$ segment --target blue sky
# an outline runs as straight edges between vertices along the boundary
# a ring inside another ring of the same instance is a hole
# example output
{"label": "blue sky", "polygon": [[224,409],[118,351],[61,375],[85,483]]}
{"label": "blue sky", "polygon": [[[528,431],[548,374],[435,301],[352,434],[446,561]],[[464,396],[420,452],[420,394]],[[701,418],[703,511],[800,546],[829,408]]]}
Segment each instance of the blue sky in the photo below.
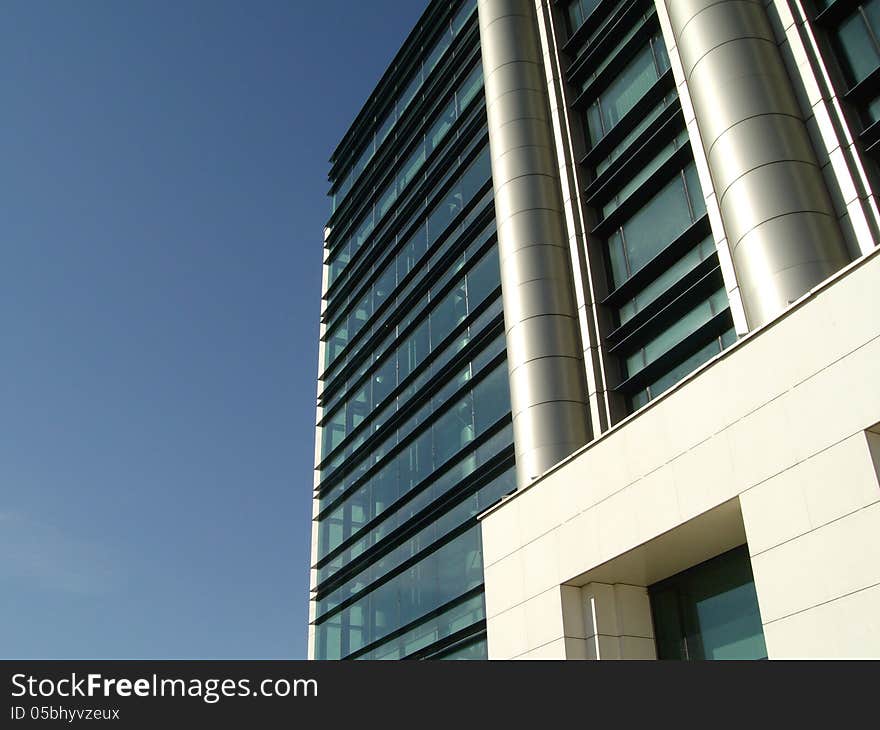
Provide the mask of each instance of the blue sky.
{"label": "blue sky", "polygon": [[426,4],[387,0],[319,4],[302,0],[5,0],[0,28],[0,449],[0,658],[299,658],[305,656],[321,233],[328,211],[326,178],[328,157]]}

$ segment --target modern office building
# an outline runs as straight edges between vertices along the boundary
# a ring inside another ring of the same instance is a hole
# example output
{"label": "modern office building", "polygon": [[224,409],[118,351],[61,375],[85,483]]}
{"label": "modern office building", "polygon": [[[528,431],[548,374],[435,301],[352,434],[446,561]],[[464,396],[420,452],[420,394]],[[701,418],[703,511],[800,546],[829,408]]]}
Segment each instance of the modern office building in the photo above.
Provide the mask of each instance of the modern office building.
{"label": "modern office building", "polygon": [[314,658],[744,658],[880,656],[880,211],[877,200],[880,129],[880,1],[722,0],[433,0],[332,156],[332,211],[325,229],[309,643]]}

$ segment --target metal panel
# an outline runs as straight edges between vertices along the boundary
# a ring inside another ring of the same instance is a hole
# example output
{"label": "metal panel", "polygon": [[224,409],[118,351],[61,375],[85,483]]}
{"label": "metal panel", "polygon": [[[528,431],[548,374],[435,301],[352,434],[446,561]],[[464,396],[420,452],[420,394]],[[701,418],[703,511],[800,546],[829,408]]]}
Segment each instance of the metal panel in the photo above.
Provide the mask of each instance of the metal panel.
{"label": "metal panel", "polygon": [[776,317],[786,306],[850,261],[829,195],[762,3],[748,0],[665,0],[722,216],[750,329],[757,327]]}
{"label": "metal panel", "polygon": [[[782,160],[751,169],[730,185],[721,200],[722,211],[729,209],[738,212],[737,216],[732,218],[727,230],[732,253],[736,256],[737,247],[742,237],[760,224],[780,216],[810,211],[833,216],[823,178],[814,174],[816,167],[810,163]],[[811,261],[817,252],[808,252]],[[791,250],[792,255],[796,255],[796,250]]]}
{"label": "metal panel", "polygon": [[[549,121],[549,110],[547,106],[546,92],[527,88],[522,88],[495,95],[491,98],[487,98],[487,114],[494,112],[497,118],[501,118],[508,122],[519,119],[537,119],[545,121]],[[492,79],[500,75],[493,74]]]}
{"label": "metal panel", "polygon": [[[576,368],[582,368],[582,358],[573,358],[557,355],[525,361],[510,370],[511,388],[516,390],[519,397],[512,400],[512,410],[515,417],[523,411],[536,405],[567,401],[572,393],[576,393],[580,376]],[[568,440],[569,434],[560,434],[556,436]],[[546,377],[551,373],[554,377]]]}
{"label": "metal panel", "polygon": [[546,463],[554,465],[578,449],[582,445],[576,435],[583,420],[583,405],[578,402],[557,402],[540,404],[531,407],[515,416],[513,422],[514,432],[520,434],[530,442],[529,458],[536,463]]}
{"label": "metal panel", "polygon": [[491,72],[493,87],[496,97],[508,92],[526,88],[540,91],[545,88],[546,82],[540,68],[534,64],[525,62],[512,62],[499,67]]}
{"label": "metal panel", "polygon": [[512,360],[523,363],[536,359],[569,353],[579,346],[579,342],[574,335],[573,328],[562,317],[550,315],[539,315],[523,321],[520,326],[511,331],[507,339],[508,355]]}
{"label": "metal panel", "polygon": [[[559,210],[532,209],[514,213],[505,218],[499,216],[496,208],[496,215],[499,231],[499,239],[507,240],[507,245],[500,250],[501,266],[505,266],[508,258],[515,253],[520,258],[520,250],[539,245],[558,246],[557,241],[565,237],[563,224]],[[537,249],[533,255],[536,259],[546,254],[542,249]],[[568,257],[567,250],[560,252]]]}
{"label": "metal panel", "polygon": [[542,146],[543,135],[538,133],[532,119],[523,118],[504,122],[498,122],[494,128],[493,154],[496,154],[495,147],[498,155],[508,151],[530,145]]}
{"label": "metal panel", "polygon": [[501,267],[518,482],[523,487],[588,441],[590,435],[589,414],[582,352],[560,188],[534,4],[531,0],[479,0],[478,6]]}
{"label": "metal panel", "polygon": [[719,199],[723,197],[731,184],[743,175],[763,164],[781,151],[786,159],[810,164],[814,162],[813,151],[799,131],[803,124],[799,118],[780,115],[774,125],[767,125],[765,120],[760,117],[747,119],[732,127],[716,141],[710,155],[717,195]]}
{"label": "metal panel", "polygon": [[[496,211],[499,218],[505,220],[515,213],[536,209],[554,210],[562,214],[563,210],[558,180],[556,176],[540,174],[531,174],[503,180],[495,177],[495,167],[493,163],[493,177],[496,199]],[[544,148],[532,147],[532,150],[546,149],[549,154],[551,148]]]}
{"label": "metal panel", "polygon": [[568,265],[567,252],[555,245],[530,245],[508,253],[502,264],[508,269],[509,280],[518,283],[523,283],[540,279],[551,279],[564,280],[568,272]]}
{"label": "metal panel", "polygon": [[[741,289],[743,298],[748,300],[759,321],[767,321],[804,293],[800,288],[802,281],[822,281],[829,275],[824,250],[838,229],[837,222],[833,217],[823,213],[802,212],[797,215],[782,216],[765,222],[748,233],[740,241],[734,256],[739,263],[738,276],[742,277]],[[799,262],[791,265],[792,259]]]}
{"label": "metal panel", "polygon": [[528,146],[510,150],[493,159],[497,164],[499,177],[508,180],[525,175],[534,174],[546,175],[551,177],[558,172],[546,148],[534,146]]}

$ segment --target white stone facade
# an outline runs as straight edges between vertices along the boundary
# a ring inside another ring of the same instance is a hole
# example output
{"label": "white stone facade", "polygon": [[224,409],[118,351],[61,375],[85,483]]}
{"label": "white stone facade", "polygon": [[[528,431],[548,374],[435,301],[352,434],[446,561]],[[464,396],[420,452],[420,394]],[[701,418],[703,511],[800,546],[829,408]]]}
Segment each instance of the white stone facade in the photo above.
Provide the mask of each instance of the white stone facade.
{"label": "white stone facade", "polygon": [[490,658],[650,658],[655,656],[645,587],[736,546],[748,544],[769,658],[836,657],[880,657],[880,315],[880,252],[875,250],[805,296],[774,322],[751,333],[662,396],[487,513],[482,518]]}

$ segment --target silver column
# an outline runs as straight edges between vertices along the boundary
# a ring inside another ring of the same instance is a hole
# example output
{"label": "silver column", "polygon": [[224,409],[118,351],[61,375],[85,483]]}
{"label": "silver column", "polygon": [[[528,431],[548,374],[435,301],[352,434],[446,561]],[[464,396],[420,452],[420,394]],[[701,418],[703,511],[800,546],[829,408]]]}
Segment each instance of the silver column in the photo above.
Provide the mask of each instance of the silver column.
{"label": "silver column", "polygon": [[584,366],[560,188],[534,0],[479,0],[478,5],[494,191],[500,253],[502,286],[518,480],[523,487],[588,441],[590,433]]}
{"label": "silver column", "polygon": [[750,329],[768,322],[786,306],[850,261],[834,210],[762,2],[751,0],[665,0],[724,224]]}

